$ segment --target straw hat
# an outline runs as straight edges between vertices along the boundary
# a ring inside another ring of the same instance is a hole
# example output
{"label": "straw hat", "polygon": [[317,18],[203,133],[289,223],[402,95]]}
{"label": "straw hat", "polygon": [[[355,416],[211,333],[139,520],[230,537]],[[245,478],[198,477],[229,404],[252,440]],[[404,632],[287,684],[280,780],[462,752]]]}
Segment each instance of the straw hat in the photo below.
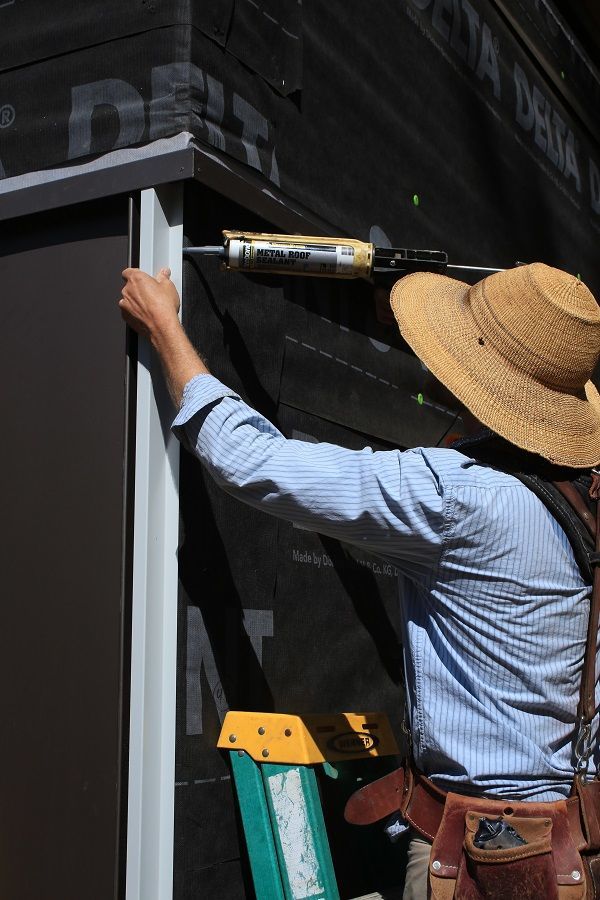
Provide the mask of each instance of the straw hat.
{"label": "straw hat", "polygon": [[432,372],[483,424],[518,446],[563,466],[586,468],[600,464],[600,395],[590,380],[600,356],[600,309],[589,289],[575,277],[539,262],[494,274],[471,286],[441,275],[423,272],[407,275],[393,286],[390,303],[404,339]]}

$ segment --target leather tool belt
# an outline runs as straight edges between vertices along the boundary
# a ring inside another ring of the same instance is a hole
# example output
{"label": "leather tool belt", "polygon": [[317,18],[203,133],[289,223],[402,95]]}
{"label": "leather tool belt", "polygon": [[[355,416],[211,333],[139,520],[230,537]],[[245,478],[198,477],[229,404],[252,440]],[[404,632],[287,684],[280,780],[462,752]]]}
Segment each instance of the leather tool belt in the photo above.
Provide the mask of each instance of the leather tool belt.
{"label": "leather tool belt", "polygon": [[[518,900],[578,900],[600,897],[600,781],[585,782],[576,778],[573,796],[565,800],[541,803],[499,800],[448,793],[435,786],[428,778],[407,764],[353,793],[346,806],[345,819],[352,824],[370,824],[398,812],[415,831],[432,843],[429,871],[432,898],[436,900],[474,900],[478,898],[514,898]],[[502,818],[510,823],[528,843],[518,847],[498,850],[478,849],[474,844],[474,836],[482,816],[492,821]]]}

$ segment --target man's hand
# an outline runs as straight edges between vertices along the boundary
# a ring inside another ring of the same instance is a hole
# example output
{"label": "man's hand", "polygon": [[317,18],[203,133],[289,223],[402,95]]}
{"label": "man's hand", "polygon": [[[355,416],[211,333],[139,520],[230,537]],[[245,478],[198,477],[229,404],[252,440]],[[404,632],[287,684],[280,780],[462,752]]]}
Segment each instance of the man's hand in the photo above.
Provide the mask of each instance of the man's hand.
{"label": "man's hand", "polygon": [[176,408],[180,408],[184,387],[191,379],[200,374],[209,374],[209,370],[201,359],[188,339],[178,319],[180,300],[177,290],[170,280],[170,271],[164,267],[154,278],[138,269],[128,268],[122,272],[125,281],[119,305],[123,319],[139,334],[149,339],[160,357],[170,395]]}
{"label": "man's hand", "polygon": [[155,279],[138,269],[128,268],[122,272],[125,282],[119,304],[124,320],[139,334],[143,335],[155,344],[162,333],[178,325],[178,314],[180,303],[178,292],[170,278],[170,270],[166,268],[161,269]]}

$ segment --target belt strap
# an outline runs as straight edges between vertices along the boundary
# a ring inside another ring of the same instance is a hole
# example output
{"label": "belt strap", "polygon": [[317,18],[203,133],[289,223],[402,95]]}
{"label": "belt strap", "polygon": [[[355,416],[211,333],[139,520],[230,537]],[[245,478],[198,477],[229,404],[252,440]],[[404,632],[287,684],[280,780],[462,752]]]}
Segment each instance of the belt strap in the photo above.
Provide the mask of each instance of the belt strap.
{"label": "belt strap", "polygon": [[[344,816],[349,823],[357,825],[372,824],[397,812],[422,836],[432,842],[442,820],[447,793],[432,783],[426,776],[409,767],[402,767],[355,792],[349,799],[345,807]],[[579,796],[572,796],[566,802],[571,835],[578,850],[584,849],[587,845],[582,829]],[[514,803],[510,801],[493,801],[515,809],[521,809],[527,814],[544,815],[544,809],[552,805],[541,803]]]}
{"label": "belt strap", "polygon": [[405,807],[407,798],[412,790],[412,769],[401,767],[376,780],[354,792],[347,801],[344,812],[344,817],[349,823],[359,825],[373,823],[392,815]]}

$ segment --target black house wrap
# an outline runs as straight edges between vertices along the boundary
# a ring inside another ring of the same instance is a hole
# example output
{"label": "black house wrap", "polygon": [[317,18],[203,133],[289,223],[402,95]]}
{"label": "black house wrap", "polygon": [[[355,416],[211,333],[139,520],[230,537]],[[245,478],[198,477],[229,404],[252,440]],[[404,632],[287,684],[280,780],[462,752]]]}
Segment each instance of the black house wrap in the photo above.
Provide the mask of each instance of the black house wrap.
{"label": "black house wrap", "polygon": [[[148,255],[139,191],[183,181],[180,241],[188,245],[219,244],[222,229],[347,235],[387,246],[446,250],[452,263],[498,267],[539,260],[579,275],[600,296],[597,249],[600,232],[600,77],[550,0],[407,0],[372,4],[283,0],[149,0],[93,2],[0,0],[0,220],[0,269],[6,290],[0,307],[0,349],[5,385],[17,369],[34,404],[37,383],[44,382],[44,434],[55,442],[45,470],[31,453],[39,434],[33,426],[15,427],[14,439],[0,445],[0,469],[17,473],[6,502],[18,530],[3,522],[3,595],[20,601],[6,604],[3,657],[11,667],[2,680],[13,723],[6,736],[6,796],[24,814],[0,826],[0,845],[22,848],[0,864],[0,894],[20,899],[104,900],[131,892],[131,823],[135,692],[129,685],[136,619],[132,611],[136,493],[132,486],[142,449],[135,409],[135,348],[104,311],[119,292],[119,269],[129,260],[162,259]],[[173,898],[232,900],[254,896],[239,831],[227,760],[214,746],[227,708],[304,712],[382,709],[400,738],[402,659],[395,571],[378,559],[239,505],[218,490],[186,451],[180,457],[175,751]],[[184,325],[214,372],[291,437],[381,449],[442,443],[461,426],[454,414],[423,397],[423,369],[385,316],[385,304],[369,284],[223,273],[215,260],[183,258]],[[342,825],[340,810],[351,783],[323,779],[324,802],[343,899],[396,885],[400,850],[375,829],[368,837]],[[73,528],[89,552],[96,506],[103,540],[73,568],[59,534]],[[47,696],[66,690],[74,718],[69,728],[52,728]],[[36,316],[37,304],[44,306],[38,320],[65,342],[57,357],[38,331],[19,343]],[[59,273],[71,277],[71,267],[95,284],[84,298],[71,286],[64,305]],[[9,392],[1,392],[0,409],[7,424],[32,415]],[[28,851],[28,817],[39,817],[38,876],[22,877],[37,861]],[[149,876],[143,900],[165,900],[172,882]],[[87,751],[93,721],[83,715],[82,695],[98,708],[96,756]],[[61,440],[76,458],[61,470],[51,497],[42,488],[59,470]],[[66,762],[30,779],[36,756]],[[53,577],[24,577],[31,556]],[[95,627],[100,604],[106,603],[106,634]],[[79,490],[59,490],[61,480],[76,477]],[[112,441],[93,440],[94,420]],[[87,354],[86,322],[98,331]],[[61,648],[62,669],[52,662],[51,646]],[[71,366],[72,381],[61,375],[61,359]],[[35,260],[49,260],[50,280]],[[89,454],[87,475],[76,467]],[[82,411],[93,402],[97,420]]]}
{"label": "black house wrap", "polygon": [[[0,59],[0,169],[7,177],[44,168],[74,164],[87,157],[187,132],[198,142],[243,162],[271,183],[347,233],[367,240],[372,226],[382,230],[394,246],[432,246],[448,250],[451,260],[502,266],[538,258],[581,274],[595,288],[594,249],[600,221],[600,158],[596,143],[527,51],[494,3],[418,0],[353,9],[346,4],[285,2],[252,4],[247,0],[212,3],[177,2],[103,3],[96,8],[59,0],[50,13],[42,0],[18,0],[0,5],[0,28],[10,39]],[[540,3],[532,17],[515,1],[512,6],[528,37],[564,76],[565,92],[597,119],[599,82],[593,65],[584,63]],[[45,24],[32,32],[31,22]]]}

